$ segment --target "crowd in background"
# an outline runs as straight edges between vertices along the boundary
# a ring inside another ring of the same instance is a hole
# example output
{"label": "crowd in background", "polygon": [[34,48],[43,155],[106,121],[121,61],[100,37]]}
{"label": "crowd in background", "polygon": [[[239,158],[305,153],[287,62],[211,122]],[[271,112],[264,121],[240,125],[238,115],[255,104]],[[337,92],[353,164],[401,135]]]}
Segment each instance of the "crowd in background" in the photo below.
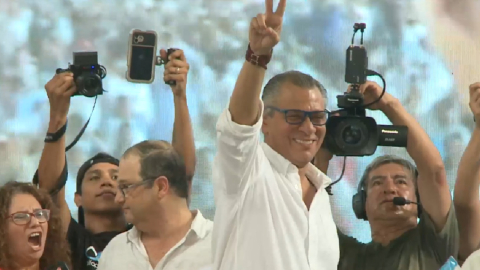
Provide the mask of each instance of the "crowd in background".
{"label": "crowd in background", "polygon": [[[89,157],[102,150],[118,157],[131,145],[145,139],[171,139],[174,108],[170,89],[162,80],[163,67],[157,67],[156,80],[152,85],[131,84],[125,80],[128,35],[131,29],[154,30],[158,32],[158,47],[163,48],[176,47],[184,50],[190,66],[187,94],[197,148],[197,167],[194,179],[191,207],[200,209],[207,218],[212,218],[215,212],[211,179],[211,170],[215,147],[215,124],[219,114],[225,107],[244,59],[249,17],[257,12],[264,1],[250,0],[225,1],[221,0],[198,0],[78,1],[60,0],[38,1],[0,1],[0,20],[3,36],[0,46],[0,155],[0,179],[5,182],[12,180],[30,181],[38,165],[49,118],[49,105],[44,86],[58,68],[66,68],[74,51],[98,51],[99,61],[109,71],[103,83],[107,92],[99,97],[89,126],[78,144],[67,153],[69,168],[69,180],[67,184],[67,200],[75,217],[76,207],[73,201],[77,168]],[[290,0],[288,5],[297,5],[286,14],[282,42],[275,48],[274,59],[269,66],[267,77],[291,69],[296,69],[314,76],[327,87],[329,109],[336,109],[336,96],[346,90],[347,85],[344,81],[345,50],[350,43],[353,22],[365,22],[367,26],[364,39],[369,55],[369,68],[381,73],[386,80],[388,92],[400,99],[409,112],[416,117],[431,137],[444,159],[451,189],[455,181],[457,164],[468,140],[473,118],[462,113],[465,109],[459,99],[454,77],[438,53],[432,48],[427,29],[410,11],[410,1],[358,1],[347,4],[342,0],[318,1]],[[351,207],[351,198],[356,191],[358,181],[366,165],[377,155],[393,153],[407,158],[406,150],[397,148],[379,148],[373,157],[347,158],[345,176],[333,189],[332,204],[335,221],[344,232],[363,241],[370,241],[369,224],[356,219]],[[74,96],[68,119],[67,143],[73,140],[90,115],[95,99]],[[343,158],[335,157],[327,174],[334,180],[339,176],[343,165]],[[389,124],[383,113],[372,113],[379,124]]]}

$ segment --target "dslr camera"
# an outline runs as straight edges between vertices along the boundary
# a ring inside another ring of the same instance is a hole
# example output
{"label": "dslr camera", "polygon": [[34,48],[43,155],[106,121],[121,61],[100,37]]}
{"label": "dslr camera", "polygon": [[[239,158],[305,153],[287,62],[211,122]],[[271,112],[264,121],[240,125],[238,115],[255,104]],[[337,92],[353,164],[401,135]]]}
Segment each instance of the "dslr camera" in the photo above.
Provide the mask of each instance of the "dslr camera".
{"label": "dslr camera", "polygon": [[65,72],[69,72],[73,73],[75,85],[77,90],[72,96],[76,96],[95,97],[98,95],[102,95],[104,91],[102,81],[106,76],[107,72],[104,66],[98,64],[98,52],[73,52],[73,64],[69,64],[69,68],[65,69],[58,68],[56,71],[57,74]]}
{"label": "dslr camera", "polygon": [[[366,108],[376,102],[378,102],[385,92],[385,82],[382,76],[374,71],[368,70],[368,59],[367,52],[363,44],[363,33],[366,27],[365,23],[356,23],[354,26],[354,34],[352,38],[352,43],[348,48],[346,52],[346,61],[345,82],[351,84],[351,91],[337,96],[337,105],[340,109],[337,114],[328,118],[326,125],[326,133],[324,146],[333,154],[339,156],[369,156],[375,153],[377,146],[406,147],[407,143],[408,128],[406,126],[384,125],[378,125],[373,117],[366,117]],[[363,95],[359,90],[359,86],[367,82],[367,76],[372,76],[374,75],[379,76],[382,80],[384,84],[384,89],[382,94],[379,99],[369,104],[364,104],[364,99]],[[355,34],[359,29],[362,33],[361,46],[354,46],[354,38]]]}

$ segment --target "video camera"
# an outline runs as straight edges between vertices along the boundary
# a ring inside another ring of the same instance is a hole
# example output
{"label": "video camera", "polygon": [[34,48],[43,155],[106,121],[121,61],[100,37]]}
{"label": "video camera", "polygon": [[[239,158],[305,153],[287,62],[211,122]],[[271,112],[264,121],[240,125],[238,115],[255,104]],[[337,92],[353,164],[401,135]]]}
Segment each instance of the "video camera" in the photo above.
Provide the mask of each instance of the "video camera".
{"label": "video camera", "polygon": [[98,52],[73,52],[73,65],[69,64],[69,68],[65,69],[58,68],[56,71],[57,74],[67,72],[72,72],[74,76],[75,85],[77,90],[72,96],[76,96],[81,95],[87,97],[95,97],[98,95],[102,95],[104,91],[102,83],[102,79],[106,77],[107,72],[105,67],[98,64]]}
{"label": "video camera", "polygon": [[[355,23],[352,41],[346,52],[346,61],[345,82],[351,84],[351,91],[337,96],[338,115],[330,116],[326,124],[327,131],[324,146],[333,154],[339,156],[369,156],[375,153],[377,146],[406,147],[407,143],[408,128],[406,126],[384,125],[378,125],[373,117],[366,117],[366,107],[378,102],[384,95],[386,88],[385,79],[378,73],[368,69],[368,59],[367,52],[363,44],[363,33],[366,27],[365,23]],[[367,76],[380,76],[384,85],[383,91],[378,99],[368,104],[364,104],[364,96],[360,91],[359,86],[367,82]],[[360,46],[354,46],[354,40],[355,34],[359,29],[361,32],[361,42]]]}

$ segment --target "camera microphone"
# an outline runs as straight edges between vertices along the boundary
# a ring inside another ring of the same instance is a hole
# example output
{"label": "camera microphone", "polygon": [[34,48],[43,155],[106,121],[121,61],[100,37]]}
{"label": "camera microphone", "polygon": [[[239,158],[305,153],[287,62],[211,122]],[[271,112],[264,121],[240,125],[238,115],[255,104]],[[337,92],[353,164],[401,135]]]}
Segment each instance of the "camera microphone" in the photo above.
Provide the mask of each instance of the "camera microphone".
{"label": "camera microphone", "polygon": [[394,205],[401,206],[409,204],[413,204],[420,205],[420,204],[406,199],[403,197],[394,197],[392,202],[393,202]]}

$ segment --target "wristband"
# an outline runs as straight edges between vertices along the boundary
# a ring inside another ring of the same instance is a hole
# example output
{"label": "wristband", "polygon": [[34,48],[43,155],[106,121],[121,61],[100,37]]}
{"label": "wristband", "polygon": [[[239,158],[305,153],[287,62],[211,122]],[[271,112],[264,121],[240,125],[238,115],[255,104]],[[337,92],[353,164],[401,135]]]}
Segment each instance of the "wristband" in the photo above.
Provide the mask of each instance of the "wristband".
{"label": "wristband", "polygon": [[45,138],[44,141],[46,143],[50,143],[58,141],[66,132],[67,124],[66,122],[59,130],[54,133],[47,133]]}
{"label": "wristband", "polygon": [[273,50],[271,51],[269,55],[256,55],[252,50],[249,43],[248,48],[248,50],[247,48],[245,59],[246,57],[246,61],[254,65],[259,66],[265,69],[267,69],[267,64],[270,62],[272,55]]}

